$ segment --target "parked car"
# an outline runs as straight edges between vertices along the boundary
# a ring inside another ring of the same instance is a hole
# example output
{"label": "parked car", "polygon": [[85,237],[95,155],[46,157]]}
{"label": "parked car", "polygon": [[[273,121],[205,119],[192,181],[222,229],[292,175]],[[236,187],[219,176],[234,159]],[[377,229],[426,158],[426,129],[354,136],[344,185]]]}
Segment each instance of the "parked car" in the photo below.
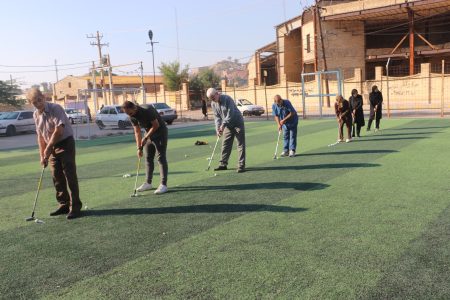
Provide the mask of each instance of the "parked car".
{"label": "parked car", "polygon": [[246,99],[239,99],[235,102],[238,108],[243,115],[244,116],[250,116],[254,115],[257,116],[261,116],[265,111],[263,107],[258,105],[255,105]]}
{"label": "parked car", "polygon": [[65,109],[65,112],[71,123],[71,124],[80,123],[87,123],[88,121],[88,116],[85,114],[76,109]]}
{"label": "parked car", "polygon": [[176,110],[171,108],[170,106],[165,103],[151,103],[148,105],[152,105],[155,108],[162,118],[167,124],[171,125],[176,118],[177,120],[177,112]]}
{"label": "parked car", "polygon": [[127,114],[123,111],[121,106],[115,105],[111,105],[109,106],[105,106],[97,113],[96,118],[96,123],[99,128],[103,129],[106,127],[117,127],[120,129],[125,129],[128,127],[132,126],[131,122]]}
{"label": "parked car", "polygon": [[17,133],[22,132],[32,131],[36,131],[35,123],[33,117],[33,111],[14,111],[12,112],[7,112],[3,113],[0,117],[0,134],[5,134],[8,136],[13,136]]}

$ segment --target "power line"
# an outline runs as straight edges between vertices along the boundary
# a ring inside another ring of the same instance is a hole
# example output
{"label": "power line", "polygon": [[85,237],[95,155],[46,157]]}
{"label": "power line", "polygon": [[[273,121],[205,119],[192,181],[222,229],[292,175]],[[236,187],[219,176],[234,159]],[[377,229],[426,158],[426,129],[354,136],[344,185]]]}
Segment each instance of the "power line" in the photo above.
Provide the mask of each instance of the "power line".
{"label": "power line", "polygon": [[[53,67],[56,65],[52,64],[50,65],[0,65],[0,67],[11,68],[40,68]],[[85,61],[87,62],[83,62],[64,64],[59,64],[57,65],[58,67],[63,66],[68,66],[86,64],[91,63],[91,61]]]}

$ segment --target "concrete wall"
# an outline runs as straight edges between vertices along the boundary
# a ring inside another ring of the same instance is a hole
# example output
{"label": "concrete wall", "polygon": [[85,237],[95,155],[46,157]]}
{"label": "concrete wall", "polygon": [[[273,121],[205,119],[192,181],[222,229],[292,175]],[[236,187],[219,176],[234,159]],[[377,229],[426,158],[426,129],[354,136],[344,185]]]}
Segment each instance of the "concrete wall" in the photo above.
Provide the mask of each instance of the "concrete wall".
{"label": "concrete wall", "polygon": [[[304,44],[302,48],[303,59],[305,63],[314,63],[315,55],[315,47],[316,47],[314,39],[314,21],[313,23],[312,21],[302,25],[302,39]],[[307,37],[308,33],[310,37],[310,52],[307,52]]]}
{"label": "concrete wall", "polygon": [[403,4],[406,2],[410,3],[424,1],[422,0],[407,0],[409,1],[401,0],[358,0],[360,1],[355,1],[347,3],[340,4],[336,4],[329,6],[328,5],[326,10],[321,13],[323,17],[329,16],[337,14],[353,12],[362,10],[382,7],[399,4]]}
{"label": "concrete wall", "polygon": [[[384,100],[384,113],[387,114],[388,106],[392,113],[415,112],[419,114],[426,113],[439,115],[443,106],[446,113],[450,114],[450,74],[436,74],[430,73],[430,64],[422,64],[420,74],[414,76],[400,77],[390,77],[382,76],[382,67],[377,67],[376,78],[375,80],[366,81],[362,80],[362,70],[358,68],[354,70],[354,77],[345,80],[343,84],[343,92],[344,98],[348,99],[352,89],[357,89],[364,99],[364,110],[368,114],[369,106],[369,94],[373,85],[377,85],[383,94]],[[236,99],[245,98],[256,104],[266,106],[266,93],[267,95],[267,104],[270,113],[273,100],[273,96],[278,94],[285,98],[290,99],[300,115],[303,113],[302,96],[302,88],[301,83],[291,82],[284,83],[286,84],[267,87],[266,92],[262,86],[255,86],[247,88],[242,88],[234,89],[231,87],[226,87],[223,92]],[[320,109],[318,97],[307,97],[305,100],[305,111],[306,115],[318,115]],[[318,93],[318,85],[317,81],[305,82],[305,92],[308,94],[314,94]],[[331,106],[327,108],[325,100],[322,109],[324,115],[334,115],[334,97],[331,97]],[[329,80],[329,87],[330,93],[337,93],[338,87],[336,80]]]}
{"label": "concrete wall", "polygon": [[71,96],[76,96],[78,92],[79,89],[87,89],[88,87],[88,81],[84,79],[82,79],[72,76],[68,76],[54,84],[53,91],[54,91],[54,95],[57,99],[64,98],[66,95]]}
{"label": "concrete wall", "polygon": [[[326,22],[322,22],[322,31],[328,70],[350,68],[361,68],[365,75],[365,47],[364,24],[362,21],[328,21]],[[318,48],[319,68],[320,70],[324,67],[321,41],[318,37]]]}

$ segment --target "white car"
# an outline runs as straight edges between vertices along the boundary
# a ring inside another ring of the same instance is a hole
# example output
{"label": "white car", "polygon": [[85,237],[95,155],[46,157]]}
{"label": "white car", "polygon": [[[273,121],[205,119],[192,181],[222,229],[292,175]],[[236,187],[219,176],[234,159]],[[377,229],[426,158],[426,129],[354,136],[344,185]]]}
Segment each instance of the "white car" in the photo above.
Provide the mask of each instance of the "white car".
{"label": "white car", "polygon": [[161,117],[167,124],[171,125],[176,118],[177,120],[177,111],[174,109],[173,109],[165,103],[150,103],[149,105],[153,106],[157,111]]}
{"label": "white car", "polygon": [[0,117],[0,134],[5,134],[8,136],[13,136],[17,133],[21,132],[36,131],[35,123],[33,117],[33,111],[15,111],[11,112],[2,113]]}
{"label": "white car", "polygon": [[105,106],[97,113],[96,118],[96,124],[100,129],[104,129],[106,127],[117,127],[120,129],[125,129],[132,126],[131,122],[127,114],[123,111],[121,106],[117,105],[108,105],[110,106]]}
{"label": "white car", "polygon": [[65,109],[65,112],[71,123],[71,124],[80,123],[87,123],[88,121],[88,116],[78,110],[74,109]]}
{"label": "white car", "polygon": [[245,116],[253,116],[251,115],[257,116],[261,116],[265,111],[263,107],[258,105],[255,105],[246,99],[238,99],[236,102],[237,107],[244,117]]}

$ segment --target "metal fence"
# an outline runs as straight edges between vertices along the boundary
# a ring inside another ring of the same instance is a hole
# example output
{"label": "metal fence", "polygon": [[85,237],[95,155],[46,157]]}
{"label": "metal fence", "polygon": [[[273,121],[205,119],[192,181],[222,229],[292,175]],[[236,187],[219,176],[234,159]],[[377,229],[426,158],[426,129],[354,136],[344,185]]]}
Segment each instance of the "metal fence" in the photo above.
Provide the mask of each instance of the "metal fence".
{"label": "metal fence", "polygon": [[[375,80],[360,81],[353,78],[344,79],[341,93],[347,99],[351,96],[351,89],[357,89],[364,99],[364,109],[368,114],[369,106],[369,93],[376,84],[384,97],[383,108],[385,116],[389,117],[414,116],[443,117],[450,116],[450,74],[440,73],[440,74],[428,72],[426,76],[422,72],[416,75],[404,77],[384,76]],[[246,99],[255,104],[263,106],[270,114],[274,96],[278,94],[283,98],[291,100],[299,115],[305,118],[316,117],[334,116],[334,106],[335,96],[321,101],[319,97],[307,97],[306,101],[302,101],[302,94],[304,89],[311,94],[318,94],[320,86],[325,90],[324,83],[318,85],[317,80],[306,81],[302,90],[302,82],[288,82],[282,85],[243,87],[227,87],[221,91],[236,99]],[[332,79],[327,80],[329,94],[339,93],[338,88],[339,84]]]}

